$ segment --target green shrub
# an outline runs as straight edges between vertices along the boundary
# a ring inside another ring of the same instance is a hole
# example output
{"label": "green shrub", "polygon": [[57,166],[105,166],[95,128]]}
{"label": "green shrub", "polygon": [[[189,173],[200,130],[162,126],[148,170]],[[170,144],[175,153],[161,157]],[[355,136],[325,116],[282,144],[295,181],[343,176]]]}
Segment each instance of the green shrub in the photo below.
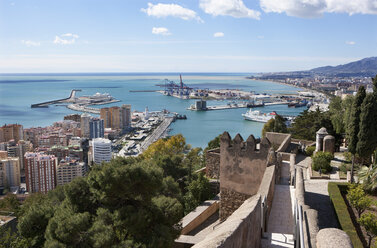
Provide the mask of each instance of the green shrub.
{"label": "green shrub", "polygon": [[310,146],[306,148],[305,152],[307,156],[312,156],[315,150],[315,146]]}
{"label": "green shrub", "polygon": [[342,183],[328,182],[328,188],[329,196],[333,204],[339,223],[342,230],[346,232],[349,236],[352,242],[354,248],[362,248],[363,246],[360,240],[356,230],[354,226],[348,211],[347,206],[342,196],[341,191],[347,191],[347,183]]}
{"label": "green shrub", "polygon": [[361,214],[368,208],[369,208],[372,202],[372,201],[366,194],[361,184],[352,184],[349,188],[347,195],[347,197],[351,205],[356,209],[358,213],[358,217],[360,218]]}
{"label": "green shrub", "polygon": [[347,174],[347,171],[351,171],[351,167],[352,165],[348,163],[342,163],[340,167],[339,168],[340,171],[346,174]]}
{"label": "green shrub", "polygon": [[317,152],[313,157],[312,165],[312,169],[316,171],[322,170],[322,172],[329,172],[332,170],[331,163],[332,158],[333,160],[333,156],[331,153],[327,152]]}

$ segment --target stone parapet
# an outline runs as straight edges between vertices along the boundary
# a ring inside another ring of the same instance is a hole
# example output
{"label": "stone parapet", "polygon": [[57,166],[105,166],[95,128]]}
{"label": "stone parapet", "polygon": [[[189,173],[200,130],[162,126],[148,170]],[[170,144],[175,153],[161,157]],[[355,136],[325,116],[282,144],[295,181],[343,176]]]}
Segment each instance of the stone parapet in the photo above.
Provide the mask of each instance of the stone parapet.
{"label": "stone parapet", "polygon": [[257,194],[246,200],[227,220],[222,223],[202,241],[193,246],[193,248],[217,248],[240,247],[260,247],[261,239],[261,196]]}
{"label": "stone parapet", "polygon": [[333,228],[324,228],[326,229],[322,229],[318,232],[316,240],[317,240],[316,247],[319,248],[353,248],[353,246],[351,241],[348,235],[343,231],[339,229]]}
{"label": "stone parapet", "polygon": [[217,149],[208,150],[206,153],[206,176],[209,178],[215,179],[219,179],[220,177],[220,148],[215,148]]}

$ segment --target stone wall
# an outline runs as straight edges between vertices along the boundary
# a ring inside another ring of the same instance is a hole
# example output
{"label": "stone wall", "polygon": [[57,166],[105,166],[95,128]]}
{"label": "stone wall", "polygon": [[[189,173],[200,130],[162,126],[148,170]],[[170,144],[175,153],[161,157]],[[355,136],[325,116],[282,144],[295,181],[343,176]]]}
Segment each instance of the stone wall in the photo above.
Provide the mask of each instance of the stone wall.
{"label": "stone wall", "polygon": [[264,231],[267,231],[267,227],[268,219],[270,212],[272,208],[272,204],[275,186],[276,165],[273,165],[266,168],[262,181],[259,188],[258,192],[261,196],[262,202],[264,198],[266,200],[264,210],[266,210],[263,214],[264,218],[262,222],[263,222],[263,227]]}
{"label": "stone wall", "polygon": [[291,136],[290,134],[280,133],[270,132],[266,132],[266,137],[270,142],[274,148],[278,151],[284,152],[288,147],[290,144],[291,140]]}
{"label": "stone wall", "polygon": [[217,248],[240,247],[260,247],[261,237],[261,196],[257,194],[246,200],[227,220],[222,223],[202,241],[193,246],[193,248]]}
{"label": "stone wall", "polygon": [[276,154],[271,147],[271,145],[267,138],[262,139],[259,145],[260,149],[256,151],[256,142],[254,136],[250,135],[245,143],[238,133],[233,140],[227,132],[224,132],[220,140],[220,195],[221,199],[220,208],[220,219],[223,221],[235,211],[242,203],[242,201],[257,193],[267,166],[271,162],[272,164],[277,161]]}
{"label": "stone wall", "polygon": [[215,179],[219,179],[221,177],[219,176],[220,170],[220,148],[215,148],[217,149],[208,150],[206,153],[206,176],[209,178]]}
{"label": "stone wall", "polygon": [[235,191],[225,188],[220,188],[221,201],[220,202],[220,213],[219,211],[220,216],[220,220],[222,221],[229,217],[230,215],[244,203],[244,201],[250,197],[250,195],[239,193]]}

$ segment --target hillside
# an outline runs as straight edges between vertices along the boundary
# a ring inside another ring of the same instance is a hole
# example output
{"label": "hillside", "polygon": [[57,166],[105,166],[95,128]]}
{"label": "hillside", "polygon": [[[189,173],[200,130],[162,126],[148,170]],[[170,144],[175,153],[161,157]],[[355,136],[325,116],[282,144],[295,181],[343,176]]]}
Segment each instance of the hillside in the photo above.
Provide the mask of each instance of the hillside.
{"label": "hillside", "polygon": [[377,57],[368,57],[370,58],[365,58],[357,61],[342,65],[334,66],[327,66],[315,68],[308,71],[315,74],[319,74],[335,76],[369,76],[371,77],[376,75],[377,73]]}

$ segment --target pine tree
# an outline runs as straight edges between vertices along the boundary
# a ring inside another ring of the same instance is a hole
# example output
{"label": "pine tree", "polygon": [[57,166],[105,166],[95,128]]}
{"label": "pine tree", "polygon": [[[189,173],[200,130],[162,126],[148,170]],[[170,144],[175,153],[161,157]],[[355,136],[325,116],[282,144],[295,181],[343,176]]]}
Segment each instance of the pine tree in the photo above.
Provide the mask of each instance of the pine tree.
{"label": "pine tree", "polygon": [[354,170],[354,158],[357,150],[356,150],[358,142],[358,137],[360,121],[361,106],[366,96],[365,88],[362,85],[358,90],[355,101],[354,100],[351,112],[351,121],[349,126],[347,127],[348,131],[348,140],[349,138],[348,150],[352,155],[351,177],[351,182],[353,182]]}
{"label": "pine tree", "polygon": [[373,93],[366,96],[361,106],[360,123],[360,129],[358,135],[358,141],[356,151],[361,157],[367,158],[371,156],[377,146],[377,110],[377,76],[373,79]]}

